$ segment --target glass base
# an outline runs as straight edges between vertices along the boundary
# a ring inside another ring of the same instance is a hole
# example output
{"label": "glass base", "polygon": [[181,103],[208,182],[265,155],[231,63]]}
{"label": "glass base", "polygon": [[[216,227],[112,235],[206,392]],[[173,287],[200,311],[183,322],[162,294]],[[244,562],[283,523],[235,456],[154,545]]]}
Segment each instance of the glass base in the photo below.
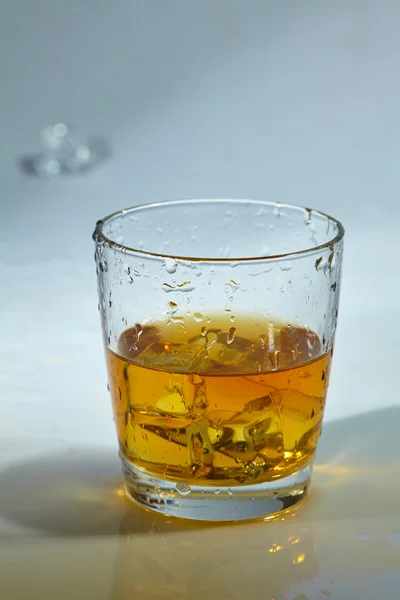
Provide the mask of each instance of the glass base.
{"label": "glass base", "polygon": [[272,518],[283,511],[287,511],[305,498],[310,482],[312,466],[310,465],[291,475],[280,479],[255,485],[237,486],[232,487],[189,485],[183,482],[167,481],[147,474],[141,471],[123,457],[122,461],[125,480],[125,485],[127,496],[144,507],[169,516],[195,520],[212,521],[240,521],[261,518]]}

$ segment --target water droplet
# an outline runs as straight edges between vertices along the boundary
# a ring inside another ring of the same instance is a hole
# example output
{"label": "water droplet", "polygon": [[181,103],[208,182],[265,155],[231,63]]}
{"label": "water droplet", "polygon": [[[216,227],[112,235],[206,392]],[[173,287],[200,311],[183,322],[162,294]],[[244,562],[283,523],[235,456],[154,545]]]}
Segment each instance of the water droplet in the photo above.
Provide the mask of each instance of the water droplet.
{"label": "water droplet", "polygon": [[202,336],[206,336],[207,332],[207,327],[203,326],[201,329],[201,334]]}
{"label": "water droplet", "polygon": [[335,283],[331,285],[331,290],[335,292],[337,287],[337,283],[335,281]]}
{"label": "water droplet", "polygon": [[107,389],[109,393],[110,391],[110,386],[108,382],[107,383]]}
{"label": "water droplet", "polygon": [[202,314],[197,312],[193,314],[193,318],[196,322],[200,322],[204,320],[204,318]]}
{"label": "water droplet", "polygon": [[335,264],[335,255],[333,250],[329,256],[328,261],[328,267],[330,272],[332,272],[333,269]]}
{"label": "water droplet", "polygon": [[273,215],[278,218],[281,216],[281,209],[280,204],[277,203],[275,207],[272,212],[273,212]]}
{"label": "water droplet", "polygon": [[229,496],[231,496],[232,498],[233,494],[233,493],[231,489],[232,488],[228,488],[227,492]]}
{"label": "water droplet", "polygon": [[236,329],[235,327],[231,327],[227,335],[227,343],[230,344],[232,343],[235,337],[236,333]]}
{"label": "water droplet", "polygon": [[230,281],[226,283],[225,289],[228,294],[232,289],[233,293],[234,293],[237,291],[240,285],[241,284],[235,281],[236,280],[231,279]]}
{"label": "water droplet", "polygon": [[168,304],[170,311],[169,310],[170,315],[172,315],[176,313],[178,308],[178,306],[175,302],[171,301],[169,301]]}
{"label": "water droplet", "polygon": [[194,290],[195,289],[195,285],[193,285],[190,281],[186,281],[179,284],[173,285],[171,285],[167,283],[162,283],[161,288],[167,293],[174,292],[172,291],[179,292],[189,292]]}
{"label": "water droplet", "polygon": [[177,491],[181,494],[184,495],[186,495],[190,493],[191,491],[191,487],[187,484],[183,482],[179,482],[176,486]]}
{"label": "water droplet", "polygon": [[280,351],[278,350],[276,350],[269,353],[269,357],[271,365],[271,367],[273,370],[277,370],[279,368],[280,358]]}
{"label": "water droplet", "polygon": [[311,221],[311,217],[312,211],[310,208],[305,208],[305,215],[304,222],[306,225],[310,225]]}
{"label": "water droplet", "polygon": [[283,271],[289,271],[293,268],[292,267],[291,263],[287,262],[285,262],[280,265],[280,270]]}
{"label": "water droplet", "polygon": [[166,258],[165,261],[165,268],[168,274],[173,274],[176,272],[178,264],[176,260],[172,258]]}
{"label": "water droplet", "polygon": [[220,489],[216,489],[214,493],[215,493],[215,495],[221,494],[220,493]]}
{"label": "water droplet", "polygon": [[232,323],[235,322],[235,317],[233,314],[231,317],[230,315],[230,320]]}
{"label": "water droplet", "polygon": [[315,268],[318,272],[322,267],[321,264],[323,260],[323,258],[322,256],[318,258],[315,262]]}

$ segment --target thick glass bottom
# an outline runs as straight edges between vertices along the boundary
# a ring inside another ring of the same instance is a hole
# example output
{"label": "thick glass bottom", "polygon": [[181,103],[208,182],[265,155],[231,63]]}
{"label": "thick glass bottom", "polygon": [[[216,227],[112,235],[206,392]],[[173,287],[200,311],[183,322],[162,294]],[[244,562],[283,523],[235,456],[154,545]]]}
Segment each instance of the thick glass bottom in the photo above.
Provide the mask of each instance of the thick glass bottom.
{"label": "thick glass bottom", "polygon": [[272,517],[291,508],[305,498],[310,482],[312,466],[310,465],[291,475],[274,481],[251,485],[230,487],[193,485],[189,485],[185,483],[165,480],[149,475],[137,469],[134,465],[123,458],[122,462],[125,479],[125,486],[128,497],[147,508],[169,516],[195,520],[212,521],[238,521]]}

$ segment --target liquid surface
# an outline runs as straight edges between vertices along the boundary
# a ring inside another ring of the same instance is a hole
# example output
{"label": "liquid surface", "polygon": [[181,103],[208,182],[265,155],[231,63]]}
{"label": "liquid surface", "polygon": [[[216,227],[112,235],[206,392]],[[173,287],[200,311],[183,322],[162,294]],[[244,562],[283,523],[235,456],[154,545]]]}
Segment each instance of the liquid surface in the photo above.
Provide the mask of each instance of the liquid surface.
{"label": "liquid surface", "polygon": [[330,366],[331,353],[321,356],[321,344],[317,335],[306,329],[264,320],[256,322],[251,318],[204,318],[195,315],[189,320],[177,319],[159,320],[127,329],[120,337],[116,353],[107,349],[108,375],[121,454],[141,470],[160,478],[206,485],[233,485],[254,484],[288,476],[312,461],[320,433]]}

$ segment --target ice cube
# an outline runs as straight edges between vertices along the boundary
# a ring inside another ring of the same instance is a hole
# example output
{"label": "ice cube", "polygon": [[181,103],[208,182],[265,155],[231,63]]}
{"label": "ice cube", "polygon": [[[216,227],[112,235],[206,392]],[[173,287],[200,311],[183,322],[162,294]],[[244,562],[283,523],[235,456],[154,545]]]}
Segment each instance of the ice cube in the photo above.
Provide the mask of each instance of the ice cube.
{"label": "ice cube", "polygon": [[120,337],[118,343],[118,353],[129,359],[134,359],[139,355],[147,348],[161,341],[160,333],[157,327],[153,326],[141,326],[138,322],[135,326],[123,332]]}
{"label": "ice cube", "polygon": [[318,440],[321,434],[322,426],[322,418],[312,427],[301,436],[296,445],[296,450],[303,455],[306,455],[314,452],[317,446]]}
{"label": "ice cube", "polygon": [[322,413],[324,402],[324,398],[322,398],[303,393],[293,389],[289,389],[282,392],[277,391],[274,393],[274,397],[279,408],[282,418],[289,419],[303,423],[315,418],[316,417],[322,417]]}
{"label": "ice cube", "polygon": [[209,437],[208,431],[209,427],[209,422],[207,418],[203,418],[193,422],[186,428],[187,440],[187,446],[189,450],[189,462],[192,466],[197,477],[201,477],[206,476],[212,469],[214,453],[213,446]]}
{"label": "ice cube", "polygon": [[158,398],[156,405],[157,410],[167,415],[176,416],[180,416],[188,413],[189,411],[184,395],[183,386],[179,385],[173,385],[175,386],[165,388],[163,395]]}
{"label": "ice cube", "polygon": [[[219,450],[239,460],[247,462],[254,461],[259,457],[269,465],[279,463],[283,458],[283,439],[281,422],[272,394],[251,400],[245,405],[244,410],[229,416],[225,419],[220,419],[217,424],[219,428],[223,430],[220,434]],[[217,412],[229,412],[227,411],[213,411]]]}
{"label": "ice cube", "polygon": [[138,355],[135,359],[136,364],[153,368],[182,373],[182,372],[189,373],[196,369],[198,362],[204,353],[204,348],[196,344],[178,344],[167,342],[158,342],[150,345]]}
{"label": "ice cube", "polygon": [[193,386],[193,399],[191,403],[192,408],[193,412],[198,416],[200,416],[205,413],[209,405],[206,392],[206,386],[203,378],[197,374],[190,374],[189,377],[189,381]]}

